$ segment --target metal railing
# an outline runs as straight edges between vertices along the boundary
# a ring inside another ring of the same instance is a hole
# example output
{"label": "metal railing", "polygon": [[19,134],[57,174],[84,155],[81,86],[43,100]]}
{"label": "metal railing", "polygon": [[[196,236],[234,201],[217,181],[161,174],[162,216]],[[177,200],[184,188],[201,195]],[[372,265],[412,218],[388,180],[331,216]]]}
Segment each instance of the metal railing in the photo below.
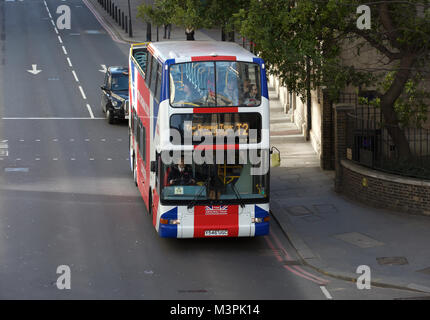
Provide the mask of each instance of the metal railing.
{"label": "metal railing", "polygon": [[[362,165],[378,170],[401,175],[425,179],[430,179],[430,129],[407,127],[399,127],[391,126],[385,123],[379,108],[372,106],[364,105],[356,105],[355,112],[348,114],[346,127],[347,137],[347,158]],[[392,137],[395,130],[399,130],[407,142],[406,147],[401,150]]]}

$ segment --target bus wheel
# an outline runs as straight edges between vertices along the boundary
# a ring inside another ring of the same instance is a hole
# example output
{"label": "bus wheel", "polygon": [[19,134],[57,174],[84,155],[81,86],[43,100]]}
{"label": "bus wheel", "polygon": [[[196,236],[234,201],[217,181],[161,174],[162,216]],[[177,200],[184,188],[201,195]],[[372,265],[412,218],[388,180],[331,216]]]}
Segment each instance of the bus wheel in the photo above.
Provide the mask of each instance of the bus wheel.
{"label": "bus wheel", "polygon": [[114,115],[112,110],[111,109],[107,109],[106,113],[106,117],[108,121],[109,124],[114,124]]}
{"label": "bus wheel", "polygon": [[133,156],[133,177],[135,185],[138,186],[137,178],[137,174],[136,163],[134,155]]}
{"label": "bus wheel", "polygon": [[149,197],[149,216],[152,216],[153,212],[152,207],[152,193],[150,188],[149,192],[150,190]]}

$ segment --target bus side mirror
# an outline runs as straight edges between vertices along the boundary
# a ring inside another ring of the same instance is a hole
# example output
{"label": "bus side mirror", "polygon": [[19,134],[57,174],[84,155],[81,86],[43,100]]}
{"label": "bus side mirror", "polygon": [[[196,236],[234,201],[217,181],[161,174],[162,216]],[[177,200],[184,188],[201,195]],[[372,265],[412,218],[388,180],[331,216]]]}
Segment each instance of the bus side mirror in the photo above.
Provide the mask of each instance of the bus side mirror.
{"label": "bus side mirror", "polygon": [[272,167],[279,167],[280,165],[281,160],[280,156],[280,152],[277,148],[273,146],[270,151],[271,157],[271,163]]}
{"label": "bus side mirror", "polygon": [[151,173],[152,172],[157,172],[158,170],[158,162],[156,161],[151,161],[150,166]]}

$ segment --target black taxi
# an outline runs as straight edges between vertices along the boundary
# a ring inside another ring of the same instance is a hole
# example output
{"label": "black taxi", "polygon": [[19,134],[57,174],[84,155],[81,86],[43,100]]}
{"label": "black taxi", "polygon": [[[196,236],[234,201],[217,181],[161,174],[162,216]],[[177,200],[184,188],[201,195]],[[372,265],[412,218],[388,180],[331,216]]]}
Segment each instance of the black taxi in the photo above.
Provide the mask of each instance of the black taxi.
{"label": "black taxi", "polygon": [[106,119],[108,120],[109,124],[113,124],[117,120],[127,119],[129,111],[128,109],[129,93],[129,73],[127,67],[116,67],[112,66],[107,69],[105,77],[104,83],[101,87],[102,92],[101,103],[101,108],[106,115]]}

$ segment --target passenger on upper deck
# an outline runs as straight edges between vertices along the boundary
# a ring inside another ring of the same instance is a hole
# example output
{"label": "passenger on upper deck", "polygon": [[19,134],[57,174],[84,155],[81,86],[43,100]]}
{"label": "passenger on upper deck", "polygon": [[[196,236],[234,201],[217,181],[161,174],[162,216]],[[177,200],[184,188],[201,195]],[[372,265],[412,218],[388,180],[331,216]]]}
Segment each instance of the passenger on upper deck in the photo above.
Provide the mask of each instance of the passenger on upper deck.
{"label": "passenger on upper deck", "polygon": [[254,85],[251,85],[251,90],[250,90],[248,98],[244,101],[244,104],[248,106],[257,105],[260,103],[260,99],[258,96],[258,89],[256,84],[252,84]]}

